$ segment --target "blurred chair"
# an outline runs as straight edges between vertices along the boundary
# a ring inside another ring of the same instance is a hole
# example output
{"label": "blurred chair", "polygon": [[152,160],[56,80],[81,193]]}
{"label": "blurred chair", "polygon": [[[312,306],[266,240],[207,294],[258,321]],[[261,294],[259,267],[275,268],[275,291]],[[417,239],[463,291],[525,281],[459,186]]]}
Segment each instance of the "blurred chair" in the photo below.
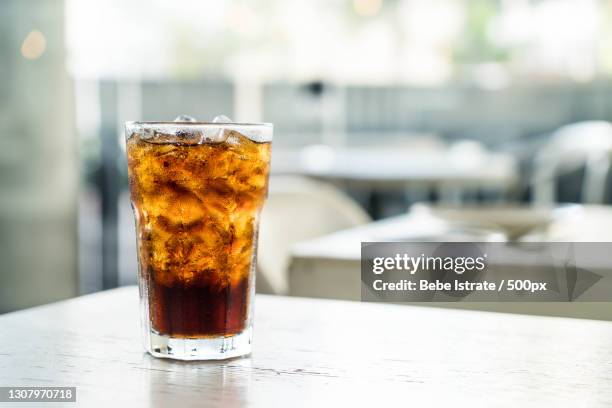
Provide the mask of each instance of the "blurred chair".
{"label": "blurred chair", "polygon": [[553,205],[556,201],[556,181],[558,177],[584,167],[584,179],[581,191],[581,201],[585,203],[603,203],[606,191],[606,181],[610,165],[610,158],[612,154],[612,124],[604,121],[586,121],[564,126],[553,133],[549,141],[536,155],[534,167],[533,186],[533,203],[537,205]]}
{"label": "blurred chair", "polygon": [[263,293],[285,294],[288,290],[287,273],[290,247],[297,242],[313,238],[369,222],[370,218],[363,209],[348,196],[330,184],[301,177],[285,176],[271,177],[269,196],[261,215],[259,237],[257,291]]}

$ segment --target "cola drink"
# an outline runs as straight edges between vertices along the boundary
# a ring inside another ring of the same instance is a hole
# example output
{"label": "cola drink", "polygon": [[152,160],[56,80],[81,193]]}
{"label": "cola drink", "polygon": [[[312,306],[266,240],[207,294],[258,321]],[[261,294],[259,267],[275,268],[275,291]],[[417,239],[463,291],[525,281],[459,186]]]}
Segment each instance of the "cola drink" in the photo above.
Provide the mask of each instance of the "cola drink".
{"label": "cola drink", "polygon": [[250,352],[250,328],[252,321],[258,217],[267,194],[272,129],[270,124],[252,125],[181,122],[155,123],[131,123],[126,124],[128,170],[131,198],[136,224],[142,315],[145,331],[145,346],[153,355],[184,359],[223,358]]}

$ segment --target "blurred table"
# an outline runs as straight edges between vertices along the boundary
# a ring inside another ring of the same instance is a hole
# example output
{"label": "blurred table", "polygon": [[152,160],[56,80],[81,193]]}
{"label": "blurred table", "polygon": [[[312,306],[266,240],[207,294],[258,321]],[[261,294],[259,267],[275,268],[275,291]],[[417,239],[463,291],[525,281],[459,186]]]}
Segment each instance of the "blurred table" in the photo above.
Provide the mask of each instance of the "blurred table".
{"label": "blurred table", "polygon": [[[444,237],[449,231],[449,224],[428,216],[423,216],[414,213],[388,218],[293,245],[289,270],[289,291],[290,295],[338,299],[359,300],[361,296],[360,266],[361,242],[412,241],[445,241]],[[585,242],[612,242],[612,206],[576,206],[568,207],[564,217],[554,220],[544,229],[530,239],[536,241]],[[559,303],[551,304],[544,302],[524,304],[516,303],[462,303],[436,304],[438,306],[552,315],[594,318],[612,320],[612,308],[607,304],[585,303]],[[601,265],[601,259],[593,259],[591,266],[597,270]],[[603,277],[609,280],[612,286],[612,275]],[[467,239],[467,241],[480,241],[480,239]]]}
{"label": "blurred table", "polygon": [[510,407],[571,406],[610,406],[612,401],[612,324],[607,322],[488,313],[381,304],[265,296],[257,297],[254,350],[251,357],[221,362],[176,362],[152,358],[142,351],[138,322],[137,287],[128,287],[0,316],[0,383],[4,386],[77,386],[77,406],[183,407],[220,406],[226,407],[315,406],[388,406],[401,405]]}
{"label": "blurred table", "polygon": [[518,178],[517,164],[515,158],[509,154],[494,153],[469,145],[465,148],[412,148],[408,146],[386,147],[352,147],[332,148],[328,146],[312,146],[299,150],[274,150],[272,161],[272,174],[297,174],[342,182],[351,186],[382,188],[388,189],[421,186],[440,189],[475,188],[486,188],[507,189],[514,185]]}

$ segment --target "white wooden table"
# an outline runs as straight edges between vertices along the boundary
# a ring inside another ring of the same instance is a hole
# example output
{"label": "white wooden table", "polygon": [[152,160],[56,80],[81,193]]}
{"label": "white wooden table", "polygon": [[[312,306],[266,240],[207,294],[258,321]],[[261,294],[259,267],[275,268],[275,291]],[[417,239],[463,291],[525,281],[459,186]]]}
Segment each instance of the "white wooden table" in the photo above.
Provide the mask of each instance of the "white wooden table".
{"label": "white wooden table", "polygon": [[493,406],[506,407],[577,406],[610,406],[612,402],[612,323],[564,318],[540,317],[353,302],[262,296],[257,297],[254,351],[251,357],[223,362],[189,363],[155,359],[144,353],[140,343],[137,313],[137,289],[128,287],[0,316],[0,386],[77,386],[77,406],[92,407],[186,407],[219,406],[229,407],[410,406]]}

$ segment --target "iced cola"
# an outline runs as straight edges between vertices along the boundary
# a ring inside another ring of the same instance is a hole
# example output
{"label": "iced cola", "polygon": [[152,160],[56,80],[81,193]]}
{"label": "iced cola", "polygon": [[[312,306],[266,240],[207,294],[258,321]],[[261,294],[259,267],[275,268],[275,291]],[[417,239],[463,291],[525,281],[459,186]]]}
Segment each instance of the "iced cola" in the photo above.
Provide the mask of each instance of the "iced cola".
{"label": "iced cola", "polygon": [[[251,301],[254,293],[255,265],[258,217],[267,193],[270,153],[271,126],[203,123],[132,123],[126,125],[128,167],[131,198],[136,220],[141,297],[146,346],[152,354],[186,359],[224,358],[250,351]],[[233,342],[241,336],[245,347]]]}

